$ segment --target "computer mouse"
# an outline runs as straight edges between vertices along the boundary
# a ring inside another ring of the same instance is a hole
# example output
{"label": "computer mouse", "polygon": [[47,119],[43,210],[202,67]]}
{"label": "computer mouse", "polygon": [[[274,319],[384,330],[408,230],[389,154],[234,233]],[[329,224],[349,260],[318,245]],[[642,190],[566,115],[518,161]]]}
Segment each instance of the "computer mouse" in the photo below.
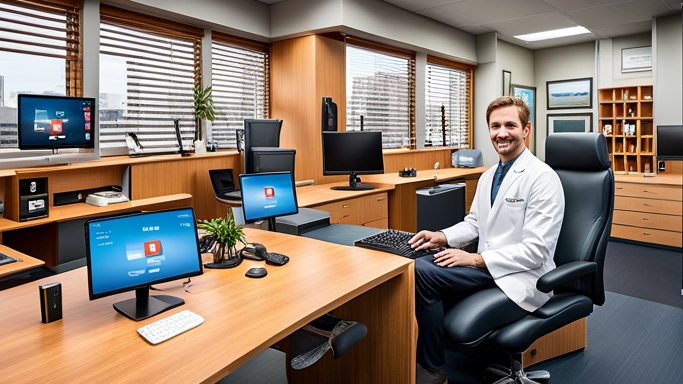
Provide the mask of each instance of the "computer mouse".
{"label": "computer mouse", "polygon": [[267,271],[265,268],[261,267],[252,267],[246,272],[245,276],[253,278],[261,278],[267,275]]}

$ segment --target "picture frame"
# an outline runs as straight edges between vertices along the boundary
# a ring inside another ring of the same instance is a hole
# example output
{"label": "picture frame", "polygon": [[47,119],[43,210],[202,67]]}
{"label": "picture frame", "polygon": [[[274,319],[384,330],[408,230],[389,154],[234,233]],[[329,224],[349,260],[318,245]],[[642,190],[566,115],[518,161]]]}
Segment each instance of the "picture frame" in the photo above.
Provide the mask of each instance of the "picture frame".
{"label": "picture frame", "polygon": [[592,113],[574,113],[572,114],[547,114],[547,136],[548,136],[554,133],[563,132],[593,132],[592,123]]}
{"label": "picture frame", "polygon": [[592,108],[592,78],[581,78],[555,81],[546,81],[547,110],[566,109],[588,109]]}
{"label": "picture frame", "polygon": [[502,73],[502,84],[503,88],[502,92],[502,96],[509,96],[511,93],[511,72],[509,71],[503,70]]}
{"label": "picture frame", "polygon": [[645,46],[643,47],[625,48],[621,50],[621,72],[624,73],[644,71],[652,71],[652,46]]}
{"label": "picture frame", "polygon": [[532,153],[536,154],[536,133],[537,129],[536,120],[536,87],[525,86],[523,85],[512,84],[511,96],[518,97],[527,103],[530,109],[531,132],[529,138],[528,148]]}

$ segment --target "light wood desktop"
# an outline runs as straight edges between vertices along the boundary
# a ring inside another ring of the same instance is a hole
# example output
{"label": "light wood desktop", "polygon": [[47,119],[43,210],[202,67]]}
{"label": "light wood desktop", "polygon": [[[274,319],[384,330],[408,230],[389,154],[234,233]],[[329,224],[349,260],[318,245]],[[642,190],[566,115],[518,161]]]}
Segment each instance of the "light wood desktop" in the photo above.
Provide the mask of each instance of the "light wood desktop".
{"label": "light wood desktop", "polygon": [[[277,233],[246,229],[247,240],[265,244],[269,250],[291,256],[291,261],[282,267],[266,266],[269,275],[261,279],[251,279],[244,276],[246,269],[264,262],[245,261],[237,268],[225,270],[206,270],[204,274],[193,278],[185,292],[181,280],[158,285],[163,292],[151,291],[182,297],[186,304],[141,322],[134,322],[117,313],[111,304],[134,296],[133,291],[89,302],[86,267],[0,292],[0,328],[2,332],[0,375],[5,382],[79,382],[214,383],[265,349],[277,343],[312,320],[330,311],[345,318],[364,323],[368,328],[368,335],[339,360],[333,360],[330,352],[311,367],[290,373],[288,382],[331,383],[413,383],[415,375],[415,341],[413,264],[411,260],[384,253]],[[186,309],[203,316],[206,320],[202,325],[154,347],[137,334],[137,328]],[[49,324],[41,324],[37,285],[60,281],[63,288],[63,319]]]}
{"label": "light wood desktop", "polygon": [[0,244],[0,252],[6,255],[19,260],[8,264],[0,265],[0,278],[6,276],[25,271],[44,265],[43,261],[32,257]]}

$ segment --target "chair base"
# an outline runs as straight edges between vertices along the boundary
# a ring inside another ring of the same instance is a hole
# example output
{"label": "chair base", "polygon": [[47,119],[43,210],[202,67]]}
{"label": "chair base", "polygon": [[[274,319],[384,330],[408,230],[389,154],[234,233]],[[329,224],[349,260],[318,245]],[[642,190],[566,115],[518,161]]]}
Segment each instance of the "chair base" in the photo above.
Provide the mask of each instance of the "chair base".
{"label": "chair base", "polygon": [[521,362],[522,356],[521,353],[510,357],[511,365],[509,369],[501,366],[497,366],[486,368],[491,372],[499,376],[503,377],[493,383],[495,384],[539,384],[546,383],[550,378],[549,372],[545,371],[539,371],[525,372]]}

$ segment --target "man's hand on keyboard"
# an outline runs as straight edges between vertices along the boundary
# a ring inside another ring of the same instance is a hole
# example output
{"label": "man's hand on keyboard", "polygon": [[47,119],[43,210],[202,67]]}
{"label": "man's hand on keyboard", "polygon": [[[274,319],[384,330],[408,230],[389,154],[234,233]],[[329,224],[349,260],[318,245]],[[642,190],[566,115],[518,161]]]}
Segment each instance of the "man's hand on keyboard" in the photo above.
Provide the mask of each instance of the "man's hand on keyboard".
{"label": "man's hand on keyboard", "polygon": [[435,232],[423,230],[418,233],[409,240],[410,246],[415,250],[425,250],[445,247],[447,244],[447,240],[445,234],[442,232]]}

